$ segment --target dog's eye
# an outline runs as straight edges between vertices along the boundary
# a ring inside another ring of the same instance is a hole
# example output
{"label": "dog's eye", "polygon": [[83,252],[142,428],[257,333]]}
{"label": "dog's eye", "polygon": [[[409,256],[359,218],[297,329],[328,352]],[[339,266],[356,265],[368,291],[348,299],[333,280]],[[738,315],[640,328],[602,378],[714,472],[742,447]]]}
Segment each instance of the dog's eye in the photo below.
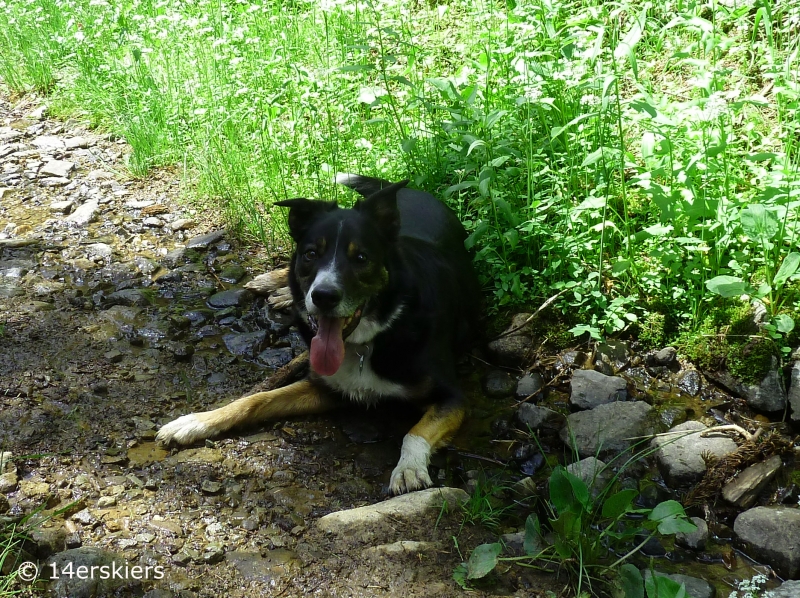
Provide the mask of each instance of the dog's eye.
{"label": "dog's eye", "polygon": [[303,255],[304,260],[309,262],[314,260],[317,258],[317,254],[316,250],[312,249],[308,249]]}
{"label": "dog's eye", "polygon": [[359,264],[364,264],[368,262],[368,257],[365,253],[361,252],[360,252],[355,255],[355,261]]}

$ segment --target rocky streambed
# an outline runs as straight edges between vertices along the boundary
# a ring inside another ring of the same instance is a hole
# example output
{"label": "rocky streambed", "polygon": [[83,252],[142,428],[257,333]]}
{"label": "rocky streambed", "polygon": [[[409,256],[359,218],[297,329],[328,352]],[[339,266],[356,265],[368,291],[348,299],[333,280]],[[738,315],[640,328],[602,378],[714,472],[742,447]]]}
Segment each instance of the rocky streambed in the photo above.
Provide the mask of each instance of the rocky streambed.
{"label": "rocky streambed", "polygon": [[[436,456],[431,471],[440,488],[386,501],[385,488],[403,436],[416,419],[400,406],[276,422],[187,448],[167,449],[153,442],[158,426],[178,415],[218,405],[242,395],[298,358],[305,349],[287,314],[244,287],[250,277],[272,269],[280,260],[225,233],[210,211],[182,204],[179,176],[164,170],[143,181],[125,176],[126,143],[91,132],[78,123],[49,120],[42,104],[0,98],[0,448],[0,530],[26,525],[29,533],[13,556],[39,564],[43,579],[66,567],[116,565],[149,569],[147,578],[89,579],[66,576],[21,587],[31,595],[84,596],[455,596],[463,593],[451,576],[473,547],[504,532],[508,551],[515,550],[521,518],[544,495],[547,466],[560,462],[593,472],[636,443],[670,429],[684,432],[676,442],[653,439],[653,455],[622,475],[622,482],[636,487],[645,506],[669,497],[685,499],[690,488],[703,481],[712,461],[738,455],[737,466],[694,492],[700,536],[648,548],[659,570],[689,573],[710,596],[765,568],[746,558],[744,549],[785,578],[800,578],[800,518],[791,425],[779,423],[787,400],[800,407],[797,375],[786,394],[779,369],[754,388],[726,386],[679,361],[673,349],[643,355],[620,341],[542,356],[526,325],[494,343],[486,356],[497,368],[464,364],[464,384],[473,399],[471,415],[450,449]],[[477,585],[486,595],[564,595],[565,579],[512,567]],[[517,504],[490,529],[465,523],[461,502],[490,485],[496,505]],[[756,451],[757,435],[772,435],[772,449]],[[704,436],[703,429],[723,425],[739,428]]]}

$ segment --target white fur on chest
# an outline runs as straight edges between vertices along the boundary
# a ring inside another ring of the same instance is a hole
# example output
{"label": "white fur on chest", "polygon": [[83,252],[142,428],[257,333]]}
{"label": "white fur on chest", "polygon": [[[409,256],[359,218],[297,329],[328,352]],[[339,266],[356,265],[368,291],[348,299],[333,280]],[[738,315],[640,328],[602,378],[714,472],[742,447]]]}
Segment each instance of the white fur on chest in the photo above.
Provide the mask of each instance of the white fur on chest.
{"label": "white fur on chest", "polygon": [[366,350],[365,346],[345,343],[345,357],[343,363],[334,375],[321,377],[325,384],[344,395],[348,399],[358,402],[369,404],[389,397],[404,398],[408,397],[408,391],[403,385],[386,380],[377,375],[372,369],[369,356],[365,356],[362,367],[360,367],[361,358],[358,354],[359,350],[363,355]]}

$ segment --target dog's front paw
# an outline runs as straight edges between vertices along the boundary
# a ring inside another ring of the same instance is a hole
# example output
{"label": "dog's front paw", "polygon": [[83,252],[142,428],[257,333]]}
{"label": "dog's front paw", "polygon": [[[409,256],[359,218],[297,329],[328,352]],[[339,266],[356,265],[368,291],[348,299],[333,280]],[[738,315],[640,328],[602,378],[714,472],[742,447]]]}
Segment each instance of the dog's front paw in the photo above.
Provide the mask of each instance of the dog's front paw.
{"label": "dog's front paw", "polygon": [[156,441],[165,444],[173,442],[180,444],[189,444],[212,436],[216,433],[209,426],[200,419],[199,414],[189,414],[178,418],[162,427],[159,431],[156,437]]}
{"label": "dog's front paw", "polygon": [[396,495],[426,488],[432,486],[432,481],[428,473],[428,463],[430,458],[431,446],[423,437],[407,434],[404,439],[400,459],[391,476],[389,487],[390,492]]}
{"label": "dog's front paw", "polygon": [[392,472],[389,488],[392,494],[397,495],[427,488],[432,485],[432,481],[429,475],[426,467],[420,469],[406,466],[401,462]]}

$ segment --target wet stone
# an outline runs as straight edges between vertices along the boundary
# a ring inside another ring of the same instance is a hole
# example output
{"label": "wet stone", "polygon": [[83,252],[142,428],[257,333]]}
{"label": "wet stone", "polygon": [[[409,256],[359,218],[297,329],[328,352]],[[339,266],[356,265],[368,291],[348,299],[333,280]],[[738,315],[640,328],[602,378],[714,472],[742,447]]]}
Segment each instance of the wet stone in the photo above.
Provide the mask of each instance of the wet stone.
{"label": "wet stone", "polygon": [[171,268],[184,264],[188,259],[186,250],[182,248],[178,248],[168,252],[163,258],[162,262],[166,267]]}
{"label": "wet stone", "polygon": [[529,397],[534,396],[541,392],[544,386],[544,382],[542,377],[539,373],[533,372],[535,373],[529,373],[520,378],[516,386],[515,393],[516,399],[523,400]]}
{"label": "wet stone", "polygon": [[132,306],[144,307],[150,305],[150,302],[144,292],[139,289],[124,289],[124,290],[113,292],[105,297],[105,304],[111,306],[119,305],[131,307]]}
{"label": "wet stone", "polygon": [[210,310],[195,310],[184,313],[184,315],[190,322],[192,326],[198,326],[203,324],[213,319],[213,312]]}
{"label": "wet stone", "polygon": [[800,361],[795,361],[791,370],[791,377],[788,398],[791,408],[791,418],[794,422],[800,420]]}
{"label": "wet stone", "polygon": [[690,369],[682,372],[678,378],[677,385],[681,390],[692,396],[698,396],[702,388],[702,378],[700,374],[697,370]]}
{"label": "wet stone", "polygon": [[258,354],[257,358],[258,362],[272,369],[277,369],[289,363],[293,357],[293,352],[291,347],[284,347],[282,348],[268,348]]}
{"label": "wet stone", "polygon": [[591,410],[574,413],[567,417],[567,424],[560,432],[560,439],[572,449],[577,451],[581,457],[613,455],[628,449],[635,440],[631,440],[649,433],[648,423],[652,407],[640,400],[630,402],[614,402],[601,405]]}
{"label": "wet stone", "polygon": [[575,407],[582,409],[591,409],[600,405],[617,401],[627,401],[627,383],[623,378],[609,376],[592,370],[579,370],[574,372],[571,381],[571,388],[570,403]]}
{"label": "wet stone", "polygon": [[651,446],[657,449],[656,456],[658,467],[667,484],[673,488],[691,484],[700,480],[706,471],[706,463],[702,456],[707,453],[720,458],[737,450],[737,444],[727,436],[721,435],[701,437],[700,433],[706,429],[706,425],[696,421],[688,421],[669,430],[670,434],[656,437],[652,442]]}
{"label": "wet stone", "polygon": [[517,418],[524,427],[534,430],[545,428],[555,430],[560,430],[563,426],[565,422],[565,416],[548,408],[535,405],[528,403],[521,405],[517,413]]}
{"label": "wet stone", "polygon": [[800,510],[795,507],[779,507],[756,507],[739,514],[734,523],[734,531],[745,546],[745,552],[760,562],[771,566],[780,575],[785,578],[797,578],[800,573],[800,550]]}
{"label": "wet stone", "polygon": [[648,354],[647,361],[648,365],[653,366],[670,366],[675,362],[677,355],[677,350],[673,347],[667,347],[657,352],[649,355]]}
{"label": "wet stone", "polygon": [[483,387],[486,395],[491,398],[505,398],[512,395],[516,386],[514,378],[507,372],[500,370],[493,370],[489,372],[484,381]]}
{"label": "wet stone", "polygon": [[225,230],[218,230],[192,238],[186,244],[186,249],[195,249],[202,250],[206,249],[211,245],[221,240],[224,235]]}
{"label": "wet stone", "polygon": [[359,418],[356,418],[347,420],[342,426],[342,430],[351,442],[362,444],[374,443],[383,439],[383,436],[376,426]]}
{"label": "wet stone", "polygon": [[263,346],[267,339],[267,332],[262,330],[250,333],[223,335],[223,341],[228,350],[232,355],[254,358]]}
{"label": "wet stone", "polygon": [[745,387],[745,399],[750,407],[761,411],[770,412],[775,412],[784,410],[787,402],[787,396],[782,383],[778,360],[773,355],[771,369],[759,385],[749,385]]}
{"label": "wet stone", "polygon": [[761,493],[782,467],[782,458],[778,455],[774,455],[766,461],[752,465],[741,472],[731,481],[722,488],[722,495],[725,500],[741,508],[748,508],[754,504]]}
{"label": "wet stone", "polygon": [[222,271],[219,276],[220,280],[233,284],[237,283],[245,276],[246,272],[242,266],[235,264],[231,264]]}
{"label": "wet stone", "polygon": [[705,550],[709,535],[708,525],[704,519],[697,517],[691,517],[691,521],[696,525],[697,529],[692,532],[679,532],[675,534],[675,540],[677,544],[694,550]]}
{"label": "wet stone", "polygon": [[528,326],[523,325],[532,314],[524,313],[518,313],[512,318],[512,322],[500,337],[490,342],[488,348],[495,362],[499,365],[510,367],[520,366],[525,360],[532,345],[532,338]]}
{"label": "wet stone", "polygon": [[221,309],[229,307],[240,306],[246,305],[252,299],[252,294],[249,290],[240,288],[223,291],[215,294],[208,298],[207,303],[210,307],[217,309]]}

